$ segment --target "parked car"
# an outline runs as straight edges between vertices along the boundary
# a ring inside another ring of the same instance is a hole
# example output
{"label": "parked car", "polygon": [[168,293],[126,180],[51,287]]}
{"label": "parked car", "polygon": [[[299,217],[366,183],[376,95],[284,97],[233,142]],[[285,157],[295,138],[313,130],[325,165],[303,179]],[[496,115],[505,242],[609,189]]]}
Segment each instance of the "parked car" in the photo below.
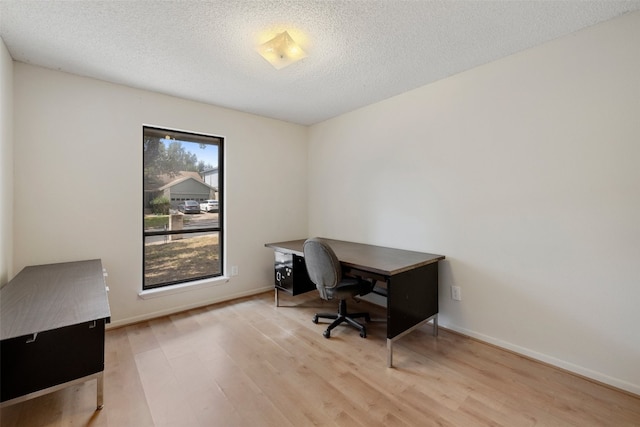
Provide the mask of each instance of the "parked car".
{"label": "parked car", "polygon": [[200,203],[200,210],[204,212],[211,212],[218,211],[219,207],[219,205],[218,200],[210,199],[208,200],[203,201],[205,202]]}
{"label": "parked car", "polygon": [[197,201],[193,200],[188,200],[178,205],[178,210],[186,214],[189,213],[200,213],[200,207]]}

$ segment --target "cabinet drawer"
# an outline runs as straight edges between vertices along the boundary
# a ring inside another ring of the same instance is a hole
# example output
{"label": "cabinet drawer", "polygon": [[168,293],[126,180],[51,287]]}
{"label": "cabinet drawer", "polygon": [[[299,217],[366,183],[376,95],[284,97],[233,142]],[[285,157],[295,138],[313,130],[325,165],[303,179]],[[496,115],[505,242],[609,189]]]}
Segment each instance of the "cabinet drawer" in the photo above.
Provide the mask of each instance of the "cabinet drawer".
{"label": "cabinet drawer", "polygon": [[104,370],[104,353],[105,319],[100,319],[93,322],[84,323],[38,333],[35,338],[31,335],[18,337],[0,341],[0,401],[4,401],[102,371]]}
{"label": "cabinet drawer", "polygon": [[275,287],[292,295],[296,295],[310,291],[315,290],[316,286],[309,278],[306,269],[304,258],[300,256],[288,253],[275,252]]}

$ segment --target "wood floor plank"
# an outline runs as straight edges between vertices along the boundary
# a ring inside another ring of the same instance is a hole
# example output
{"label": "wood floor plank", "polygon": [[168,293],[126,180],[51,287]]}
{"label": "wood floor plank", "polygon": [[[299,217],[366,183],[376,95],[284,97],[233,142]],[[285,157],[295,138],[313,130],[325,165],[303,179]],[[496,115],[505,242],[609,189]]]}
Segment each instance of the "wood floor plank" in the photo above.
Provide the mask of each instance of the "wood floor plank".
{"label": "wood floor plank", "polygon": [[[224,319],[231,319],[229,329],[234,331],[233,335],[228,337],[221,345],[233,360],[240,364],[246,374],[270,399],[280,395],[287,395],[286,391],[294,389],[288,376],[289,372],[299,366],[299,361],[289,355],[277,351],[271,340],[241,321],[241,317],[231,310],[227,310],[224,314]],[[293,425],[332,425],[330,417],[315,405],[299,406],[292,407],[291,402],[299,400],[299,393],[303,390],[297,390],[297,393],[288,396],[289,400],[283,401],[279,397],[274,403],[289,420]],[[277,381],[278,387],[274,388],[274,381]],[[287,362],[286,367],[279,362]]]}
{"label": "wood floor plank", "polygon": [[107,340],[105,350],[104,408],[98,412],[101,416],[106,415],[108,426],[121,425],[134,425],[142,427],[150,427],[154,425],[138,370],[135,360],[136,349],[139,353],[142,348],[135,343],[139,343],[140,331],[144,334],[146,330],[150,336],[152,331],[135,326],[116,329],[107,332]]}
{"label": "wood floor plank", "polygon": [[[321,335],[327,323],[315,324],[310,321],[315,312],[336,310],[336,304],[325,302],[313,292],[295,297],[280,295],[281,307],[274,307],[272,292],[209,306],[107,331],[105,355],[105,408],[95,412],[95,380],[1,409],[0,427],[65,426],[117,427],[178,426],[183,427],[288,426],[372,426],[506,426],[510,427],[559,426],[640,426],[640,398],[443,329],[436,338],[427,324],[394,343],[394,368],[386,368],[386,323],[368,323],[368,337],[363,340],[353,328],[339,326],[328,340]],[[349,304],[350,310],[370,311],[375,319],[385,318],[384,309],[367,303]]]}
{"label": "wood floor plank", "polygon": [[242,421],[239,425],[264,426],[276,425],[281,426],[293,426],[282,412],[273,403],[269,397],[221,348],[216,353],[217,358],[208,358],[207,368],[212,375],[216,383],[234,406]]}

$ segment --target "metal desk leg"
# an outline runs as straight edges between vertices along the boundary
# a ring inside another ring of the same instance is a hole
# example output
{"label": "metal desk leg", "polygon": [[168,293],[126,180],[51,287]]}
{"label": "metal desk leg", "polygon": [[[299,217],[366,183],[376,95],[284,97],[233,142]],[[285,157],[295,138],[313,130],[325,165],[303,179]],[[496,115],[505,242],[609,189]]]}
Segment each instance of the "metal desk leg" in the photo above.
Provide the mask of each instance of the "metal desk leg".
{"label": "metal desk leg", "polygon": [[435,314],[433,317],[433,336],[437,337],[438,335],[438,314]]}
{"label": "metal desk leg", "polygon": [[7,406],[22,402],[48,394],[65,388],[70,386],[79,384],[96,379],[97,383],[97,410],[103,409],[104,383],[104,371],[101,372],[89,375],[49,387],[11,399],[5,401],[0,403],[0,408],[3,408]]}
{"label": "metal desk leg", "polygon": [[393,338],[387,338],[387,351],[388,355],[387,360],[388,362],[386,366],[390,368],[393,367],[393,341],[397,340],[399,339],[428,322],[433,320],[433,335],[436,336],[438,335],[438,326],[437,321],[438,313],[428,318],[408,329],[397,335]]}
{"label": "metal desk leg", "polygon": [[103,408],[104,404],[104,372],[100,372],[97,376],[97,410],[101,410]]}

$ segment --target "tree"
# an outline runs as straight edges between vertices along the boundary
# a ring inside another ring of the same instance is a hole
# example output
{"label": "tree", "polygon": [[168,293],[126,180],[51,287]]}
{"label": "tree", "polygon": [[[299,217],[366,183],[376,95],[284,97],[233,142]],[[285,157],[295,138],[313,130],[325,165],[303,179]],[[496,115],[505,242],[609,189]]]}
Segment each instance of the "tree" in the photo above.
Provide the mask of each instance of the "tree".
{"label": "tree", "polygon": [[[176,140],[172,140],[168,144],[164,138],[145,135],[143,147],[144,147],[144,176],[143,180],[144,190],[149,191],[157,189],[162,183],[160,177],[165,175],[172,177],[176,176],[182,171],[191,171],[200,172],[212,166],[198,160],[197,155],[186,151],[181,142]],[[205,144],[200,144],[201,148],[207,145]]]}
{"label": "tree", "polygon": [[166,174],[173,177],[178,171],[172,171],[163,140],[158,137],[145,135],[143,146],[143,164],[144,175],[143,180],[144,190],[148,191],[156,189],[162,181],[158,177]]}
{"label": "tree", "polygon": [[197,164],[199,163],[196,155],[186,151],[179,141],[173,140],[168,146],[166,150],[167,156],[167,164],[166,164],[171,172],[176,173],[182,171],[198,171]]}

